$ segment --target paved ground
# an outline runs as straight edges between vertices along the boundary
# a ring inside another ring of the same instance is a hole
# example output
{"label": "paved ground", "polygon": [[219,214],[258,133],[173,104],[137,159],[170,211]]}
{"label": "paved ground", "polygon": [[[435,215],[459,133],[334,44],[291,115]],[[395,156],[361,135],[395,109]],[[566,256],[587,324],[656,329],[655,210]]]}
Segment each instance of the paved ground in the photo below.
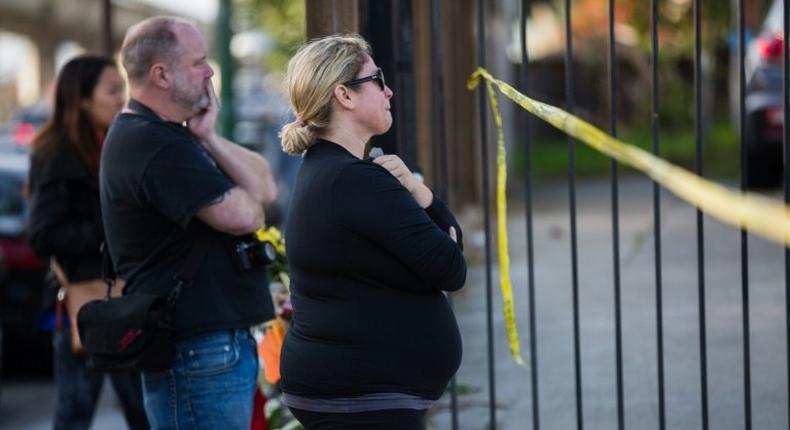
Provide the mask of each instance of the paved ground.
{"label": "paved ground", "polygon": [[[537,300],[538,359],[541,429],[575,429],[572,334],[570,252],[566,186],[562,183],[541,184],[536,197],[534,228]],[[585,429],[615,429],[616,420],[611,221],[608,180],[586,181],[578,187],[579,259],[583,396]],[[621,186],[621,248],[626,428],[647,430],[658,429],[655,297],[652,206],[652,188],[647,180],[626,179]],[[695,210],[664,193],[662,220],[667,417],[667,429],[701,429]],[[744,429],[740,243],[738,231],[706,219],[706,258],[710,429]],[[750,236],[749,243],[753,421],[753,429],[788,429],[787,349],[785,325],[783,248]],[[481,430],[489,428],[484,271],[479,263],[470,270],[466,289],[454,297],[464,341],[464,359],[457,378],[464,394],[460,396],[460,429]],[[498,429],[521,430],[531,428],[530,372],[515,365],[509,357],[498,289],[495,282],[495,347]],[[49,429],[55,396],[51,382],[19,382],[4,385],[0,410],[0,429]],[[522,208],[513,203],[509,224],[513,280],[523,356],[529,359],[527,315],[525,224]],[[94,428],[103,430],[125,428],[110,391],[106,386]],[[444,397],[430,418],[433,429],[450,429],[449,401]],[[468,241],[481,241],[471,233]]]}
{"label": "paved ground", "polygon": [[[542,185],[535,202],[534,234],[540,417],[541,429],[568,429],[576,428],[572,325],[570,245],[567,187],[561,183]],[[658,429],[656,318],[652,186],[647,180],[627,179],[621,185],[620,235],[624,358],[625,428],[645,430]],[[578,222],[583,413],[585,429],[617,429],[615,378],[614,312],[611,212],[608,180],[599,180],[578,186]],[[701,429],[698,303],[695,211],[664,192],[662,220],[667,429]],[[710,429],[744,429],[744,402],[740,240],[738,231],[706,218],[705,267],[707,303]],[[757,429],[788,429],[787,355],[784,283],[783,248],[750,236],[749,245],[753,426]],[[460,385],[467,394],[460,396],[460,429],[485,429],[489,428],[484,270],[471,270],[466,289],[454,298],[464,341],[464,360],[457,377]],[[530,372],[515,365],[509,356],[495,270],[495,356],[498,429],[527,429],[532,428]],[[524,210],[515,206],[509,218],[513,282],[523,355],[528,360],[527,276]],[[431,420],[435,429],[450,429],[448,401],[445,397]]]}
{"label": "paved ground", "polygon": [[[17,430],[52,430],[52,419],[55,403],[55,393],[54,384],[49,380],[29,381],[5,381],[2,390],[2,398],[0,406],[0,429]],[[123,430],[127,428],[111,386],[105,381],[100,400],[94,419],[93,429],[102,430]]]}

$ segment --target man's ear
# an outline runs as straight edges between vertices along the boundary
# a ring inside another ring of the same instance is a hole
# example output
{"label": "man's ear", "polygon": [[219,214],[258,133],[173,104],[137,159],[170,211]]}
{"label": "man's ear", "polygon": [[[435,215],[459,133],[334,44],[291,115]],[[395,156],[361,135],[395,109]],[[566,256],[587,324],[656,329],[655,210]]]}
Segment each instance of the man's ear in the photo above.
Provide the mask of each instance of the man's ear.
{"label": "man's ear", "polygon": [[341,107],[349,110],[355,108],[355,103],[352,96],[352,93],[349,88],[344,85],[335,86],[333,95],[336,100]]}
{"label": "man's ear", "polygon": [[171,84],[171,76],[167,67],[160,63],[155,63],[149,70],[149,81],[155,85],[161,88],[166,89],[170,88]]}

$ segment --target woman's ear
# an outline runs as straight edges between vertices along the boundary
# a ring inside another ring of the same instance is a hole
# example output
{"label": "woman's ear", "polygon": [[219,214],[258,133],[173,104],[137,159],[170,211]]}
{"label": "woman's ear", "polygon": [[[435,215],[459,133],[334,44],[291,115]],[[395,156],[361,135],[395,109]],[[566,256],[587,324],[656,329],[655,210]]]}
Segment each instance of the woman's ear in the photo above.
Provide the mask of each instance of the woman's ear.
{"label": "woman's ear", "polygon": [[351,91],[344,85],[336,85],[333,94],[338,103],[341,107],[349,110],[354,108],[355,104],[352,95]]}

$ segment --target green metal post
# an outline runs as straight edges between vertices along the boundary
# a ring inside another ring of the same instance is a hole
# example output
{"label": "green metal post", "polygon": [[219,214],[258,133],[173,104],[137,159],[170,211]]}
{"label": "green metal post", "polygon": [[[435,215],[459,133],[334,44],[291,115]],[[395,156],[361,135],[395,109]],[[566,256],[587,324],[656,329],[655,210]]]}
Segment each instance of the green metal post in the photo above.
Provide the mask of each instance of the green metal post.
{"label": "green metal post", "polygon": [[232,0],[219,0],[219,11],[216,26],[216,39],[217,57],[221,73],[220,109],[219,124],[219,133],[230,140],[234,140],[234,127],[235,121],[233,80],[235,68],[234,62],[230,50],[230,43],[232,35],[231,23],[232,21]]}

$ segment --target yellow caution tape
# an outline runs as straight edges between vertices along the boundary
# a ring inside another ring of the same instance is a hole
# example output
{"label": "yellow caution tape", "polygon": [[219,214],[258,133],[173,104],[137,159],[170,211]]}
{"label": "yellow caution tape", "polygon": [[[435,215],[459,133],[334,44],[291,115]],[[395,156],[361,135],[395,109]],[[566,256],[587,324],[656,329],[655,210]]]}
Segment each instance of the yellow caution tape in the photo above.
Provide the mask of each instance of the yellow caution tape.
{"label": "yellow caution tape", "polygon": [[625,143],[605,133],[591,124],[580,119],[559,108],[540,102],[523,95],[506,83],[492,77],[489,72],[479,67],[472,75],[467,84],[468,90],[475,90],[481,78],[486,79],[490,93],[493,84],[506,96],[531,113],[595,149],[621,162],[645,173],[658,183],[679,197],[720,221],[739,228],[743,228],[757,235],[785,246],[790,246],[790,208],[782,202],[751,193],[731,190],[714,182],[705,179],[637,147]]}
{"label": "yellow caution tape", "polygon": [[511,354],[515,362],[522,366],[526,366],[520,354],[519,340],[514,311],[512,287],[509,271],[510,262],[509,258],[507,228],[506,185],[507,178],[506,159],[506,152],[502,124],[502,120],[495,92],[490,82],[486,82],[489,99],[497,130],[497,226],[500,282],[506,326]]}
{"label": "yellow caution tape", "polygon": [[714,218],[739,228],[744,228],[767,239],[790,247],[790,207],[781,202],[751,193],[737,192],[689,172],[637,147],[625,143],[561,109],[532,99],[522,94],[503,81],[493,78],[485,68],[478,68],[469,79],[467,86],[470,91],[477,87],[481,78],[485,79],[492,112],[497,130],[497,209],[500,280],[507,333],[512,357],[517,364],[524,366],[520,353],[518,333],[514,313],[512,289],[509,271],[508,239],[506,221],[506,156],[501,116],[495,91],[494,85],[507,97],[531,113],[595,149],[621,162],[645,173],[680,198],[692,204]]}

